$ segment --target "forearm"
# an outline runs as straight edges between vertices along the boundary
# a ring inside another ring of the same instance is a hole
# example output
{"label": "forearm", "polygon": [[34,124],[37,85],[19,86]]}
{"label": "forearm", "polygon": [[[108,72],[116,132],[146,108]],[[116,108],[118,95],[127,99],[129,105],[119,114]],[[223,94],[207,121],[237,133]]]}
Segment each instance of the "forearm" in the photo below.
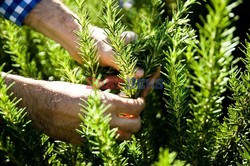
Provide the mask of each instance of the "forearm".
{"label": "forearm", "polygon": [[[44,89],[42,85],[44,84],[44,81],[40,80],[35,80],[19,76],[5,73],[3,72],[1,72],[1,74],[4,78],[6,85],[11,86],[9,85],[13,84],[9,90],[9,93],[14,93],[12,97],[18,98],[22,98],[23,99],[19,104],[19,106],[24,107],[32,107],[37,104],[38,101],[36,101],[37,97]],[[44,100],[43,99],[43,94],[41,97],[40,95],[40,100]],[[34,99],[28,102],[27,99],[31,99],[32,98]],[[42,105],[40,104],[41,107],[45,107],[47,105]],[[41,103],[45,103],[42,101],[41,101]]]}
{"label": "forearm", "polygon": [[[64,140],[69,142],[78,143],[79,139],[75,130],[79,126],[80,122],[79,116],[78,116],[80,109],[79,102],[80,104],[80,98],[86,98],[90,90],[87,90],[82,87],[77,89],[75,88],[71,88],[72,84],[60,82],[50,82],[30,79],[14,75],[4,73],[0,73],[4,76],[7,85],[15,84],[9,89],[10,93],[13,93],[13,97],[20,98],[22,99],[19,104],[19,106],[26,109],[28,116],[33,122],[35,126],[42,130],[47,134],[54,138]],[[68,95],[69,88],[72,92],[70,93],[73,95]],[[82,95],[86,93],[86,96]]]}
{"label": "forearm", "polygon": [[81,59],[76,52],[76,49],[72,48],[72,46],[68,44],[70,42],[68,41],[75,42],[76,40],[76,35],[74,35],[74,31],[79,29],[80,26],[75,18],[76,17],[74,13],[72,12],[64,5],[58,0],[42,0],[29,14],[25,19],[23,23],[31,27],[37,31],[43,33],[43,34],[59,43],[73,56],[73,58],[79,62],[81,62]]}
{"label": "forearm", "polygon": [[2,76],[4,76],[5,83],[9,86],[13,84],[9,90],[9,93],[13,93],[13,98],[22,99],[18,105],[18,106],[22,108],[26,108],[29,118],[30,118],[34,121],[35,125],[41,129],[48,130],[48,126],[54,121],[51,112],[51,108],[55,107],[55,106],[50,98],[46,98],[46,94],[47,96],[50,92],[43,87],[43,81],[35,80],[22,77],[14,75],[2,73]]}

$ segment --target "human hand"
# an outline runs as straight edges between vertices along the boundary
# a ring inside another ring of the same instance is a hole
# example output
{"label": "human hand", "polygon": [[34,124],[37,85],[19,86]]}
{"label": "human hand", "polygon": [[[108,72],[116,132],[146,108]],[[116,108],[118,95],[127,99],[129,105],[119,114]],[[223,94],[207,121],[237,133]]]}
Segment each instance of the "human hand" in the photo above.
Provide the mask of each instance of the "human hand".
{"label": "human hand", "polygon": [[[75,18],[74,14],[65,6],[60,1],[46,0],[42,0],[32,11],[26,18],[24,22],[26,24],[61,44],[71,55],[75,60],[81,63],[81,58],[78,54],[76,40],[77,42],[77,36],[74,32],[80,29],[80,26]],[[80,88],[85,89],[82,87],[78,87],[81,85],[72,85],[71,88],[67,87],[61,88],[63,83],[61,81],[60,86],[52,88],[44,98],[45,101],[49,98],[55,98],[54,103],[59,103],[56,108],[51,108],[49,104],[47,104],[49,108],[40,110],[44,113],[44,119],[37,117],[35,121],[40,121],[40,125],[43,126],[45,121],[48,123],[55,122],[47,129],[49,134],[57,138],[61,138],[65,140],[72,139],[71,142],[75,142],[76,137],[72,136],[75,130],[74,129],[78,127],[79,123],[79,118],[78,118],[80,97],[87,92],[83,92],[76,97],[75,97],[72,89],[78,89],[78,93],[80,92]],[[90,27],[91,36],[96,42],[100,64],[102,66],[109,66],[119,70],[118,66],[116,64],[114,54],[110,45],[107,44],[107,37],[102,29],[95,27]],[[118,101],[133,104],[137,102],[138,99],[130,99],[123,98],[117,95],[113,95],[109,93],[109,95],[103,95],[112,101],[117,101],[111,104],[116,105],[117,102],[122,106]],[[135,125],[135,129],[131,129],[120,127],[120,137],[125,139],[130,137],[131,133],[137,131],[139,127]],[[134,119],[124,119],[123,124],[130,125],[124,122],[134,121],[130,123],[135,124],[140,124],[140,118],[137,114],[142,110],[134,111],[135,115],[131,114]],[[128,43],[136,38],[136,35],[132,32],[126,32],[123,34],[126,43]],[[121,119],[113,118],[110,125],[113,127],[121,125]],[[141,78],[145,72],[141,69],[138,69],[135,76],[137,78]],[[146,97],[148,92],[142,92],[143,97]],[[29,95],[20,98],[26,99],[33,95]],[[124,109],[122,108],[113,106],[119,111]],[[53,117],[52,121],[47,120],[48,117]],[[69,133],[67,138],[65,133],[65,129]],[[39,110],[34,111],[34,115],[38,114]],[[51,116],[51,113],[59,115],[57,116]],[[109,113],[114,115],[114,110]],[[144,102],[144,98],[138,98],[141,100]],[[32,104],[27,102],[25,106]],[[35,110],[38,108],[30,109],[31,110]],[[41,98],[38,95],[37,99]],[[35,108],[38,105],[34,104]],[[45,111],[46,109],[52,112]],[[64,91],[68,89],[67,93]],[[41,96],[43,93],[39,92]],[[57,98],[54,96],[60,97],[62,98]],[[50,93],[53,96],[49,96]],[[65,122],[69,122],[66,125]],[[53,128],[53,126],[58,126]]]}
{"label": "human hand", "polygon": [[[50,82],[49,85],[46,81],[45,88],[52,94],[46,97],[53,96],[54,106],[55,110],[51,110],[53,113],[53,115],[46,115],[54,118],[53,123],[55,124],[50,125],[50,131],[49,135],[55,138],[78,144],[82,142],[79,134],[77,134],[75,129],[78,129],[81,122],[78,114],[79,114],[81,108],[79,104],[81,102],[80,98],[81,99],[87,100],[88,96],[92,93],[92,90],[88,88],[84,85],[74,84],[63,82]],[[111,128],[118,128],[119,140],[126,140],[131,138],[132,134],[138,132],[141,126],[141,120],[140,113],[144,110],[145,106],[145,98],[151,89],[147,88],[142,91],[141,95],[142,97],[135,99],[124,98],[118,95],[107,92],[100,91],[101,101],[106,105],[110,106],[104,115],[110,114],[111,118],[110,125]],[[149,88],[153,85],[155,80],[160,76],[160,68],[153,74],[150,80]],[[54,125],[55,130],[51,129]]]}
{"label": "human hand", "polygon": [[[89,30],[91,33],[91,38],[95,40],[97,49],[97,55],[99,58],[100,65],[103,67],[111,67],[117,70],[119,70],[119,67],[118,67],[116,62],[115,53],[112,49],[112,47],[108,44],[109,42],[109,40],[104,30],[104,29],[94,26],[90,26]],[[130,31],[126,31],[121,34],[121,40],[123,39],[125,44],[128,44],[133,41],[136,40],[137,36],[134,32]],[[142,70],[141,72],[143,72]]]}
{"label": "human hand", "polygon": [[[81,120],[79,117],[81,99],[87,100],[89,95],[93,92],[92,89],[87,88],[85,85],[73,84],[65,82],[51,82],[39,80],[35,80],[5,73],[1,73],[4,78],[7,85],[15,84],[9,89],[10,93],[13,93],[13,97],[22,98],[19,104],[20,107],[26,108],[27,114],[32,121],[34,125],[53,138],[77,144],[81,144],[81,137],[76,131],[79,127]],[[105,113],[105,115],[110,114],[112,118],[109,125],[113,128],[119,128],[120,140],[129,139],[131,135],[139,130],[141,124],[139,115],[145,106],[144,98],[132,99],[125,98],[106,92],[100,91],[101,100],[106,105],[111,105]],[[122,115],[127,115],[130,114],[130,118],[121,116]]]}
{"label": "human hand", "polygon": [[[82,59],[78,53],[78,47],[77,42],[78,38],[75,32],[81,28],[77,20],[77,16],[64,5],[60,1],[48,0],[42,0],[29,14],[25,19],[24,23],[39,32],[43,33],[43,34],[61,44],[70,54],[77,62],[82,63]],[[101,66],[107,66],[112,67],[117,70],[119,69],[115,61],[114,53],[111,46],[107,44],[108,39],[103,29],[93,26],[88,26],[91,33],[90,37],[92,37],[96,41],[97,53],[98,58],[99,56],[99,61]],[[136,39],[135,33],[127,31],[122,34],[121,38],[124,37],[125,45],[132,41]],[[143,75],[143,70],[139,70],[135,75],[139,77]]]}
{"label": "human hand", "polygon": [[[77,144],[81,143],[80,135],[75,130],[78,129],[81,122],[79,115],[81,107],[80,108],[81,99],[87,100],[88,96],[92,93],[92,89],[88,89],[86,85],[73,84],[64,82],[49,82],[43,81],[42,86],[43,90],[38,94],[31,93],[38,96],[33,97],[29,94],[28,96],[43,102],[40,102],[42,106],[44,102],[48,104],[45,107],[46,109],[37,110],[37,105],[33,105],[27,97],[23,98],[23,102],[27,101],[34,108],[28,109],[36,111],[28,115],[33,115],[32,118],[37,126],[42,129],[49,135],[54,138]],[[140,113],[144,110],[145,106],[145,98],[151,89],[147,88],[142,91],[142,97],[135,99],[124,98],[114,94],[106,92],[100,91],[101,101],[106,105],[110,106],[104,115],[110,114],[111,118],[110,125],[111,128],[118,128],[119,140],[126,140],[131,138],[132,134],[138,132],[141,126],[141,120]],[[160,68],[155,73],[150,79],[150,83],[149,87],[154,84],[154,80],[158,78],[160,74]]]}
{"label": "human hand", "polygon": [[[87,89],[85,85],[72,84],[63,82],[52,82],[44,84],[45,90],[51,93],[47,93],[47,97],[53,99],[53,104],[54,106],[50,108],[52,113],[45,116],[52,117],[50,128],[45,130],[49,131],[49,135],[55,138],[78,144],[81,140],[79,134],[77,134],[75,129],[78,129],[81,122],[79,115],[81,108],[79,104],[81,99],[87,100],[88,96],[92,93],[92,89]],[[141,97],[136,99],[132,99],[124,98],[114,94],[100,91],[101,101],[106,105],[110,106],[104,115],[110,114],[111,118],[110,125],[111,128],[118,128],[119,139],[124,140],[129,139],[133,133],[138,132],[141,126],[141,122],[140,113],[144,109],[145,105],[145,99]],[[126,117],[122,115],[131,115]],[[40,128],[44,128],[41,125]],[[38,123],[42,125],[44,124]]]}
{"label": "human hand", "polygon": [[[19,104],[19,106],[23,108],[25,107],[29,117],[35,125],[53,138],[62,140],[77,144],[81,143],[81,137],[75,132],[81,122],[78,114],[80,113],[80,105],[81,99],[87,100],[88,96],[93,92],[85,85],[74,84],[63,82],[52,82],[30,79],[10,74],[1,73],[5,80],[5,83],[9,86],[15,83],[9,90],[13,95],[13,97],[22,98]],[[142,96],[136,99],[130,99],[121,97],[118,95],[100,91],[102,102],[111,106],[110,107],[105,114],[110,114],[112,118],[110,125],[113,128],[118,126],[120,138],[122,140],[131,138],[132,133],[139,131],[141,124],[140,114],[145,106],[145,96],[149,93],[150,89],[148,88],[143,91]],[[159,70],[150,78],[154,80],[160,75]],[[149,84],[153,84],[152,80]]]}

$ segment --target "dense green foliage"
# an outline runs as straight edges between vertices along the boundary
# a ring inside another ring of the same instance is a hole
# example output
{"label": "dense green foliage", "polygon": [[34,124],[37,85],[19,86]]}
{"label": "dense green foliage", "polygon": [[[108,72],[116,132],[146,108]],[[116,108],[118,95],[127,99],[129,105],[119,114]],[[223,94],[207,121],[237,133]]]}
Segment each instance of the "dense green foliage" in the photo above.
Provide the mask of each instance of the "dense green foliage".
{"label": "dense green foliage", "polygon": [[[132,165],[178,166],[187,165],[250,165],[250,159],[250,36],[246,35],[246,42],[238,47],[239,38],[234,35],[235,28],[233,24],[237,19],[232,10],[242,1],[236,0],[210,0],[206,2],[207,12],[206,16],[201,17],[201,22],[195,28],[191,25],[189,17],[193,6],[199,6],[198,0],[187,0],[183,2],[179,0],[164,1],[158,0],[137,0],[131,9],[121,9],[117,0],[104,0],[100,2],[96,0],[64,0],[66,4],[77,13],[82,29],[75,33],[79,36],[78,49],[84,63],[79,66],[60,45],[26,27],[19,27],[0,17],[0,63],[6,63],[0,67],[0,71],[11,71],[16,74],[37,79],[52,80],[59,80],[82,84],[87,84],[87,77],[102,78],[107,74],[115,72],[110,68],[100,68],[96,54],[95,41],[89,37],[91,32],[88,27],[92,23],[104,28],[115,54],[120,71],[119,77],[125,81],[122,85],[122,90],[127,96],[135,98],[139,95],[141,85],[134,86],[126,79],[133,77],[136,71],[135,65],[144,68],[145,72],[144,78],[148,78],[161,66],[163,85],[155,88],[155,90],[148,95],[146,108],[142,114],[142,129],[129,140],[122,142],[117,141],[116,129],[110,129],[109,124],[111,117],[104,114],[108,107],[101,102],[99,90],[95,88],[87,101],[83,101],[80,117],[82,121],[78,133],[85,138],[82,146],[78,146],[52,139],[48,136],[34,129],[31,122],[26,115],[25,109],[16,107],[20,99],[12,99],[13,94],[8,94],[8,87],[4,84],[4,80],[0,76],[0,165],[105,165],[109,166]],[[132,30],[138,34],[137,40],[125,46],[122,34],[124,30]],[[245,54],[245,58],[240,59],[233,55],[233,51],[239,47]],[[245,68],[241,69],[237,65],[239,61],[244,61]],[[229,101],[229,107],[224,103],[225,99]]]}

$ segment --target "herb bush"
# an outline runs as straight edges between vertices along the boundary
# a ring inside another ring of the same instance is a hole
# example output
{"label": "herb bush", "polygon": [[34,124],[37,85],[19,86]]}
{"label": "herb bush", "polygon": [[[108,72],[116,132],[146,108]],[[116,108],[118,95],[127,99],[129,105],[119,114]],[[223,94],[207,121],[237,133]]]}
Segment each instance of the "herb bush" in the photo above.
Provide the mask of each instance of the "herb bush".
{"label": "herb bush", "polygon": [[[238,0],[211,0],[201,3],[206,5],[207,12],[205,16],[201,16],[200,21],[194,27],[189,18],[193,15],[200,15],[196,11],[192,11],[194,6],[199,6],[199,2],[195,0],[182,1],[178,0],[165,1],[157,0],[137,0],[131,9],[120,9],[118,2],[114,0],[104,0],[100,2],[96,0],[65,0],[64,2],[74,11],[78,14],[82,30],[76,33],[79,37],[79,52],[85,62],[81,67],[73,61],[68,54],[60,45],[24,26],[20,28],[6,20],[0,19],[0,60],[1,66],[0,71],[11,71],[16,74],[37,79],[52,80],[59,80],[82,84],[87,84],[87,77],[98,78],[104,77],[106,72],[113,72],[112,69],[100,68],[95,53],[94,41],[89,38],[89,32],[86,27],[91,23],[106,28],[106,33],[115,52],[118,65],[121,69],[119,77],[125,81],[121,86],[121,91],[128,96],[133,98],[137,97],[140,92],[139,84],[133,85],[125,78],[134,76],[136,64],[145,69],[145,78],[149,78],[160,66],[164,85],[153,90],[147,98],[147,106],[142,115],[142,129],[128,141],[121,142],[117,141],[116,129],[109,129],[110,116],[102,116],[107,108],[101,101],[96,87],[93,93],[86,102],[88,106],[82,106],[81,114],[82,122],[78,133],[86,139],[81,146],[74,145],[53,139],[33,128],[32,123],[26,116],[25,109],[16,107],[19,99],[13,99],[7,93],[8,88],[0,76],[0,165],[106,165],[111,166],[134,165],[156,165],[160,166],[177,165],[250,165],[250,159],[250,35],[245,35],[246,41],[240,45],[239,39],[235,34],[236,27],[234,25],[238,18],[232,11],[242,2]],[[138,39],[134,42],[125,46],[119,36],[125,30],[132,30],[138,34]],[[244,58],[237,58],[233,51],[240,48],[244,54]],[[236,66],[242,62],[244,63],[242,68]],[[93,121],[93,116],[99,120]],[[96,19],[97,14],[101,19]],[[225,100],[229,102],[225,105]]]}

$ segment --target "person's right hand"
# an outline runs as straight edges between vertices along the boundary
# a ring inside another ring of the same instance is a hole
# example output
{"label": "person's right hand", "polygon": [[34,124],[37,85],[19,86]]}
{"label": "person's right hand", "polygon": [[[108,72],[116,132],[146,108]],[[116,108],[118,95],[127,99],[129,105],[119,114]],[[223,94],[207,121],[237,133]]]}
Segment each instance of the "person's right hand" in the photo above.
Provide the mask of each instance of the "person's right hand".
{"label": "person's right hand", "polygon": [[[63,82],[52,82],[30,79],[14,75],[4,73],[0,73],[5,77],[5,83],[8,85],[15,83],[9,90],[13,95],[14,97],[22,99],[19,106],[26,108],[28,115],[35,125],[51,137],[73,143],[78,144],[82,142],[79,134],[75,130],[79,128],[81,121],[79,117],[81,99],[87,101],[88,97],[93,91],[85,85],[74,84]],[[133,133],[137,132],[140,128],[141,124],[140,114],[145,107],[145,98],[151,89],[144,89],[142,93],[142,97],[135,99],[124,98],[117,95],[106,92],[100,91],[101,99],[103,103],[110,106],[104,115],[110,114],[112,118],[110,125],[113,128],[118,127],[120,138],[122,140],[129,139]],[[152,76],[151,80],[158,78],[160,74],[160,69]],[[149,84],[153,84],[152,80]]]}
{"label": "person's right hand", "polygon": [[[92,89],[88,88],[84,85],[74,84],[63,82],[44,82],[42,86],[46,89],[42,92],[46,92],[46,98],[49,98],[53,101],[51,105],[46,105],[49,106],[46,110],[41,111],[46,114],[42,118],[40,117],[35,118],[34,121],[47,121],[48,117],[51,117],[48,134],[54,138],[78,144],[81,142],[80,135],[76,133],[76,129],[78,129],[81,122],[79,115],[81,107],[80,107],[79,103],[82,103],[81,99],[87,100],[88,96],[93,92]],[[146,88],[141,92],[141,97],[134,99],[124,98],[114,94],[106,92],[100,91],[101,99],[104,104],[110,106],[104,115],[111,114],[110,128],[118,128],[119,140],[125,140],[130,139],[132,134],[138,132],[141,126],[141,120],[140,113],[144,110],[145,106],[145,98],[150,91],[150,88]],[[159,68],[151,78],[150,85],[149,87],[154,84],[154,80],[160,76],[160,70]],[[37,110],[37,114],[41,115]],[[39,127],[43,129],[43,126]],[[45,123],[40,123],[42,125]]]}
{"label": "person's right hand", "polygon": [[[32,119],[36,122],[41,122],[37,123],[39,128],[43,129],[47,134],[54,138],[70,142],[79,144],[81,140],[79,134],[75,131],[78,129],[81,122],[79,115],[81,107],[80,107],[79,103],[82,103],[81,99],[87,100],[88,96],[93,92],[91,89],[87,89],[85,85],[81,85],[68,83],[64,82],[44,82],[43,87],[46,89],[42,91],[47,93],[46,97],[51,99],[53,103],[47,107],[47,110],[37,110],[33,115]],[[109,107],[105,114],[106,115],[111,114],[110,128],[118,128],[119,140],[126,140],[130,138],[132,134],[138,132],[141,126],[141,121],[140,114],[145,107],[145,99],[142,97],[135,99],[124,98],[114,94],[100,91],[101,100],[105,105],[109,105]],[[42,122],[50,122],[49,128],[45,126]],[[44,115],[39,117],[34,114]],[[125,117],[122,115],[130,115]],[[29,109],[35,109],[34,107]],[[42,111],[39,114],[38,111]],[[50,120],[48,121],[48,116]]]}

